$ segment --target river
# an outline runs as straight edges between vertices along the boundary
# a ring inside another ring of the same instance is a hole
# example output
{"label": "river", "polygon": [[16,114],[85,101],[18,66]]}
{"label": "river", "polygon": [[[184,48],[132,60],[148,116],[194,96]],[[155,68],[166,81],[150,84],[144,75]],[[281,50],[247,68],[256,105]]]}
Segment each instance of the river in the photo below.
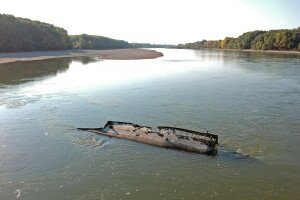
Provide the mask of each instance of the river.
{"label": "river", "polygon": [[[114,199],[279,199],[297,200],[300,195],[300,56],[249,52],[198,50],[158,49],[166,56],[151,60],[102,60],[98,58],[90,58],[72,59],[66,58],[37,61],[9,63],[0,65],[0,199],[52,200],[57,199],[71,200]],[[217,156],[210,156],[159,148],[125,140],[110,138],[92,133],[76,130],[77,127],[101,127],[109,120],[127,121],[154,127],[161,125],[175,126],[218,134],[220,145]]]}

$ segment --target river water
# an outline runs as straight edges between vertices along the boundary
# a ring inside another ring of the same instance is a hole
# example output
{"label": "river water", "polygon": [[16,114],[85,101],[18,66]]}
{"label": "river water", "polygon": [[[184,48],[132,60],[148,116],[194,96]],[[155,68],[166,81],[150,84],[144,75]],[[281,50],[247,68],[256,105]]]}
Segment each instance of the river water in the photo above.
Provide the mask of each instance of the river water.
{"label": "river water", "polygon": [[[300,56],[260,53],[220,51],[161,49],[165,56],[154,60],[129,60],[125,61],[84,58],[80,59],[56,59],[28,62],[19,62],[0,65],[0,200],[16,199],[36,200],[70,199],[74,200],[85,199],[230,199],[300,199]],[[99,127],[104,125],[107,120],[127,121],[150,126],[166,125],[211,132],[219,135],[220,145],[217,156],[209,156],[159,148],[124,140],[109,138],[92,133],[76,130],[77,127]]]}

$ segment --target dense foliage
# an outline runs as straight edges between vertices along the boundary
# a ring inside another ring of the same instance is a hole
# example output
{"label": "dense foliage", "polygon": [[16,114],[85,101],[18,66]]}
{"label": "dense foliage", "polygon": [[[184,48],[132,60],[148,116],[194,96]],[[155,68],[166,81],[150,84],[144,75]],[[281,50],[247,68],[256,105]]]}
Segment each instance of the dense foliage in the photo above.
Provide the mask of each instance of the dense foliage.
{"label": "dense foliage", "polygon": [[83,34],[81,35],[75,35],[69,36],[66,30],[63,29],[50,24],[45,23],[28,19],[21,18],[10,15],[0,14],[0,52],[10,52],[27,51],[50,50],[79,49],[110,49],[133,48],[166,48],[177,47],[174,45],[162,45],[143,43],[133,43],[131,44],[123,40],[117,40],[106,37]]}
{"label": "dense foliage", "polygon": [[0,52],[10,52],[27,51],[50,50],[79,49],[110,49],[129,48],[133,48],[133,46],[127,42],[122,40],[117,40],[105,37],[99,36],[85,35],[87,34],[70,36],[66,33],[68,32],[62,28],[57,27],[53,25],[33,20],[15,17],[11,15],[0,14]]}
{"label": "dense foliage", "polygon": [[100,36],[98,36],[83,34],[81,35],[76,35],[70,36],[71,43],[73,48],[78,49],[113,49],[128,48],[132,48],[132,45],[125,41],[121,40],[117,40],[106,37]]}
{"label": "dense foliage", "polygon": [[180,44],[176,47],[179,48],[197,49],[206,48],[231,49],[242,49],[265,50],[287,50],[300,51],[300,26],[299,28],[290,30],[288,29],[275,30],[265,31],[255,31],[247,32],[239,36],[238,38],[228,37],[222,40],[209,40],[211,41],[204,40],[192,43]]}
{"label": "dense foliage", "polygon": [[66,49],[70,47],[69,38],[66,30],[49,24],[22,18],[15,17],[11,15],[6,15],[0,14],[0,52],[9,52],[24,51],[47,50],[51,50]]}

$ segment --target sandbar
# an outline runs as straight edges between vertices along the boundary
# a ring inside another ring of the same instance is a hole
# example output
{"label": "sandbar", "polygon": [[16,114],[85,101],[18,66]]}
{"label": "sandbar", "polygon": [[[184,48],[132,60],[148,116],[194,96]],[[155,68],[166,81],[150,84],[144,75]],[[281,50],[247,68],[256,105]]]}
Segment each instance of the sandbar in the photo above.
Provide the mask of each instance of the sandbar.
{"label": "sandbar", "polygon": [[23,61],[30,61],[50,59],[54,58],[75,57],[98,57],[102,59],[123,60],[147,59],[152,59],[157,58],[163,56],[162,53],[154,50],[146,49],[124,49],[102,50],[83,50],[64,50],[42,51],[27,52],[9,53],[0,53],[0,64],[12,62]]}

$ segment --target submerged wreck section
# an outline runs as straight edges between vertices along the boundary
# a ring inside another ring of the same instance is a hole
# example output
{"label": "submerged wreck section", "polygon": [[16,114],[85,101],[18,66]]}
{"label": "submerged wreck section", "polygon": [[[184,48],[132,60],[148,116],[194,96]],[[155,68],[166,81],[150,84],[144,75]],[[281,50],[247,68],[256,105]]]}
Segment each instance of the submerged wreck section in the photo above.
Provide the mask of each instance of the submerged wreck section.
{"label": "submerged wreck section", "polygon": [[205,133],[181,128],[165,126],[158,126],[156,131],[151,128],[152,127],[138,125],[133,123],[113,121],[108,121],[103,128],[77,128],[80,130],[90,131],[111,137],[121,138],[130,140],[151,145],[166,148],[171,148],[190,152],[210,154],[215,154],[218,143],[218,136],[214,134],[207,132]]}

